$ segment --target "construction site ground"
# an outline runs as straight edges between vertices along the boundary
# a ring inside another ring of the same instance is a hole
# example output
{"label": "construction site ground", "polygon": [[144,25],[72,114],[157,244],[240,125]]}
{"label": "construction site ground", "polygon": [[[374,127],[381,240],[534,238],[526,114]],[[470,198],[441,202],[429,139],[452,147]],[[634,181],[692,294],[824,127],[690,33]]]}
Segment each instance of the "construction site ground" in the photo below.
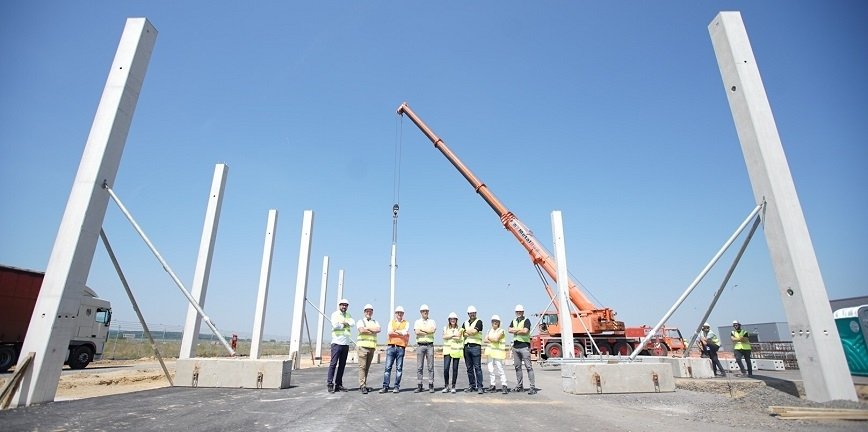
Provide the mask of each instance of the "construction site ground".
{"label": "construction site ground", "polygon": [[[0,411],[0,431],[184,430],[197,431],[273,430],[277,431],[452,430],[561,430],[630,431],[665,430],[742,431],[746,430],[827,431],[868,431],[868,422],[843,420],[784,420],[769,414],[769,406],[830,407],[868,410],[866,382],[857,380],[862,402],[841,401],[819,404],[797,396],[803,392],[800,371],[758,371],[753,378],[677,379],[677,391],[669,393],[574,395],[561,392],[560,369],[535,367],[538,395],[463,393],[468,378],[463,360],[459,369],[458,394],[443,394],[442,361],[435,360],[435,393],[414,393],[416,378],[415,356],[407,353],[400,394],[372,392],[364,396],[358,389],[358,365],[348,364],[343,384],[351,390],[329,394],[326,389],[327,364],[319,367],[309,359],[302,360],[302,368],[293,372],[291,388],[258,390],[244,389],[169,387],[159,363],[152,359],[127,362],[98,362],[83,370],[63,372],[55,402]],[[373,364],[367,386],[377,389],[381,388],[384,364]],[[510,387],[515,385],[515,370],[508,364],[507,377]],[[10,378],[12,373],[0,374],[0,382]],[[166,367],[173,373],[174,362],[169,360]],[[485,369],[485,385],[490,383]]]}

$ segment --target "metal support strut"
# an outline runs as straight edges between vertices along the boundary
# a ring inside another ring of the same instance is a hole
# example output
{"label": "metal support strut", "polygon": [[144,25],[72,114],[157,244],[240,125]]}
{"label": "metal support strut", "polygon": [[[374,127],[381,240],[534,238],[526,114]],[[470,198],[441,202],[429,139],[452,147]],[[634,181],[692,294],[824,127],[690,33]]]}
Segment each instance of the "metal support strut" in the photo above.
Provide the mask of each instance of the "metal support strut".
{"label": "metal support strut", "polygon": [[206,324],[219,339],[230,354],[235,357],[236,353],[232,348],[207,315],[198,303],[187,290],[174,272],[163,258],[123,204],[107,183],[103,183],[103,187],[109,194],[113,201],[117,204],[119,208],[161,264],[163,268],[170,276],[180,290],[201,317]]}

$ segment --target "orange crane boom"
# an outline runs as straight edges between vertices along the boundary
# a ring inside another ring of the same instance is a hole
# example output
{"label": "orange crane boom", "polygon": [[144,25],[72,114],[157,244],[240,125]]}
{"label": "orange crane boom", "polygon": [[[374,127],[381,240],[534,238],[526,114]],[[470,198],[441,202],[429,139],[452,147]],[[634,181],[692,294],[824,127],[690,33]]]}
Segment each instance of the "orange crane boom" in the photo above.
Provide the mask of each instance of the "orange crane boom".
{"label": "orange crane boom", "polygon": [[[398,115],[406,115],[429,139],[434,145],[464,177],[474,189],[493,210],[498,216],[505,229],[512,233],[529,254],[533,264],[543,269],[547,275],[557,282],[557,267],[554,259],[535,237],[530,229],[507,208],[482,181],[477,178],[449,148],[444,141],[431,130],[405,102],[397,108]],[[579,290],[577,284],[572,280],[568,280],[568,291],[570,300],[580,313],[578,317],[585,322],[585,326],[590,333],[609,332],[617,332],[625,330],[623,322],[614,320],[615,312],[609,308],[600,308],[588,299],[586,295]],[[583,332],[583,327],[574,325],[574,332]],[[551,297],[555,294],[547,288],[548,295]]]}

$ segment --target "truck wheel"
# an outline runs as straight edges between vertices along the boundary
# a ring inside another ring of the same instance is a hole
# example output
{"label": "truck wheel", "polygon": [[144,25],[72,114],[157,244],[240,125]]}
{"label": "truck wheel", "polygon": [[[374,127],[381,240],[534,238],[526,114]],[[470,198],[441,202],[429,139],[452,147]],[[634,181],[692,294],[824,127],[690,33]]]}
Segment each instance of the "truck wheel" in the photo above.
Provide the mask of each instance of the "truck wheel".
{"label": "truck wheel", "polygon": [[9,368],[13,366],[17,360],[16,351],[12,346],[0,346],[0,373],[6,372]]}
{"label": "truck wheel", "polygon": [[597,345],[599,352],[600,355],[610,355],[612,351],[612,349],[608,342],[598,342]]}
{"label": "truck wheel", "polygon": [[632,347],[628,343],[623,341],[619,341],[614,344],[612,350],[612,355],[619,355],[626,356],[632,354]]}
{"label": "truck wheel", "polygon": [[552,343],[547,345],[545,351],[548,358],[558,358],[562,357],[563,350],[561,343]]}
{"label": "truck wheel", "polygon": [[81,345],[83,346],[78,346],[72,349],[68,362],[68,365],[73,369],[82,369],[86,367],[92,360],[94,355],[92,350],[89,346]]}
{"label": "truck wheel", "polygon": [[660,344],[659,346],[654,348],[652,353],[656,356],[668,357],[669,351],[668,347],[664,344]]}

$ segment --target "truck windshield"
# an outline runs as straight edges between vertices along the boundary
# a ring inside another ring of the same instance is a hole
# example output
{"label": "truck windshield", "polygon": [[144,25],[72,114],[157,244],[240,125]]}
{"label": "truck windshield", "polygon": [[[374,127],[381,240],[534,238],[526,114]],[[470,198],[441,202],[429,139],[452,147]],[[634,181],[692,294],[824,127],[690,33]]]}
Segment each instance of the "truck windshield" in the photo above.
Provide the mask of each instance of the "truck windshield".
{"label": "truck windshield", "polygon": [[101,323],[107,326],[110,324],[111,318],[111,310],[107,309],[99,308],[96,313],[95,320],[96,322]]}

